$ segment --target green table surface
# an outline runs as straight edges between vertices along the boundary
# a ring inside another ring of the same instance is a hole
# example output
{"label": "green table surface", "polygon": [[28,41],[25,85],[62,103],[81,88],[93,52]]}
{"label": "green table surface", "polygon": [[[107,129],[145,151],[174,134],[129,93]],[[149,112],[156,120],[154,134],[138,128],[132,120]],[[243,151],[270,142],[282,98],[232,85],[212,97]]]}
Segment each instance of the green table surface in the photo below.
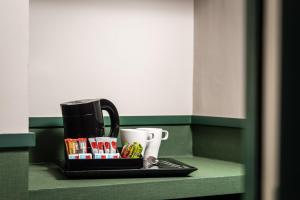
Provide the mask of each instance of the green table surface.
{"label": "green table surface", "polygon": [[163,199],[181,198],[227,194],[241,193],[244,191],[243,184],[243,165],[238,163],[224,161],[198,157],[173,157],[176,159],[199,169],[192,173],[187,177],[146,178],[89,179],[69,180],[62,175],[52,164],[38,164],[30,166],[29,175],[29,189],[30,199],[53,199],[57,200],[64,199],[83,199],[87,200],[100,199]]}

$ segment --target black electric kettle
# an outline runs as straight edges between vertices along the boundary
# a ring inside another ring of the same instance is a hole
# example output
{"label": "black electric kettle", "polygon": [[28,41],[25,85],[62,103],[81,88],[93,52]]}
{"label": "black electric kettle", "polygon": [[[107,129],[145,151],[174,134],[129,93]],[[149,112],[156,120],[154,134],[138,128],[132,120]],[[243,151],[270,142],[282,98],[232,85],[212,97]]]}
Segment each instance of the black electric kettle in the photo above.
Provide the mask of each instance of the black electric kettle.
{"label": "black electric kettle", "polygon": [[111,137],[117,137],[119,132],[119,115],[117,110],[114,104],[110,101],[106,99],[86,99],[82,100],[66,102],[61,104],[60,103],[63,117],[64,129],[64,138],[80,138],[99,137],[104,136],[105,132],[104,125],[102,110],[104,110],[108,112],[111,122],[111,127],[110,132],[108,136]]}

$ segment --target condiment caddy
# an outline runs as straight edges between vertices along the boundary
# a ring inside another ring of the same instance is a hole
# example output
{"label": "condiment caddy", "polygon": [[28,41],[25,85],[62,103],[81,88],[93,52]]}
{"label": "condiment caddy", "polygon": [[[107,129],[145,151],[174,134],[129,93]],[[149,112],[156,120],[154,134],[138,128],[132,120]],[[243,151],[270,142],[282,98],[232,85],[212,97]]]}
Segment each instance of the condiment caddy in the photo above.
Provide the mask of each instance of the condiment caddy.
{"label": "condiment caddy", "polygon": [[[105,137],[97,137],[95,138],[76,138],[78,139],[66,138],[65,141],[65,146],[67,157],[65,161],[65,168],[68,170],[88,170],[111,169],[137,169],[143,167],[143,160],[141,154],[141,149],[137,148],[131,150],[131,154],[129,157],[127,151],[124,145],[123,151],[117,148],[117,138]],[[118,152],[124,152],[121,154]]]}

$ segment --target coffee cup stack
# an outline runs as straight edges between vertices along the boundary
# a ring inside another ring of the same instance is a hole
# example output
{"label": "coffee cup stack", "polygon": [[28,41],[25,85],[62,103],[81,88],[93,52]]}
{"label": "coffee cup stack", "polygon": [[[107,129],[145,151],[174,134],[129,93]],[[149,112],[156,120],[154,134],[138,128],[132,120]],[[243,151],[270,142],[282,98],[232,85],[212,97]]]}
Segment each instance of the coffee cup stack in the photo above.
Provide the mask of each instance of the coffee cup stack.
{"label": "coffee cup stack", "polygon": [[168,131],[164,130],[161,128],[139,128],[135,129],[121,129],[120,132],[121,142],[123,146],[127,144],[139,143],[142,147],[143,149],[141,155],[144,159],[144,160],[151,159],[157,159],[159,154],[160,145],[162,140],[167,140],[168,138]]}

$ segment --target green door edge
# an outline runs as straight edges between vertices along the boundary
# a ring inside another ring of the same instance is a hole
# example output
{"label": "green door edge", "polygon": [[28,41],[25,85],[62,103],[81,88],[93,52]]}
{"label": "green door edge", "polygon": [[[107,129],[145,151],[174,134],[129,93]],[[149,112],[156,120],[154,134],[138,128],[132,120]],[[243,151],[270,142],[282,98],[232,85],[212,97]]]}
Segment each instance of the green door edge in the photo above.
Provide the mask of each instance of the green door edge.
{"label": "green door edge", "polygon": [[245,157],[245,191],[244,200],[257,200],[261,199],[261,186],[260,163],[260,154],[261,140],[260,136],[261,130],[261,94],[260,92],[262,88],[261,83],[262,61],[262,11],[263,1],[257,0],[247,0],[245,5],[246,13],[246,48],[245,50],[246,56],[246,114],[245,127],[243,137],[244,137],[243,142]]}

